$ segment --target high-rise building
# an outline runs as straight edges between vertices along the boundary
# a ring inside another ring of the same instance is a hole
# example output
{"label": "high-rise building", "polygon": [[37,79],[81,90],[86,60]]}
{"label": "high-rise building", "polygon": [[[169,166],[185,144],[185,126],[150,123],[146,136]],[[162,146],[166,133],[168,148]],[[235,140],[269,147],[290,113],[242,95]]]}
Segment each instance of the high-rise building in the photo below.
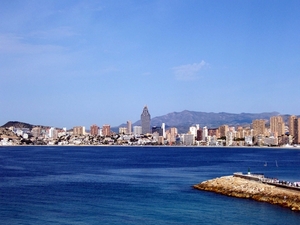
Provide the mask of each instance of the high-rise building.
{"label": "high-rise building", "polygon": [[296,144],[300,144],[300,118],[296,118],[298,119],[295,119],[295,129],[294,142],[292,143]]}
{"label": "high-rise building", "polygon": [[127,128],[128,127],[119,127],[119,134],[127,134],[128,133]]}
{"label": "high-rise building", "polygon": [[201,129],[198,129],[197,131],[197,135],[196,139],[197,141],[201,141],[203,136],[202,137],[202,133],[203,133]]}
{"label": "high-rise building", "polygon": [[132,134],[132,122],[131,121],[127,121],[127,134]]}
{"label": "high-rise building", "polygon": [[234,132],[231,130],[229,130],[226,135],[226,146],[231,146],[233,144],[234,136]]}
{"label": "high-rise building", "polygon": [[138,136],[142,134],[142,127],[140,126],[134,126],[133,129],[133,135]]}
{"label": "high-rise building", "polygon": [[200,128],[196,129],[198,128],[195,126],[191,126],[189,129],[189,133],[193,135],[194,135],[195,138],[197,135],[197,130]]}
{"label": "high-rise building", "polygon": [[234,137],[239,138],[244,138],[245,136],[244,130],[243,127],[239,126],[237,129],[236,136]]}
{"label": "high-rise building", "polygon": [[219,127],[220,138],[221,137],[226,137],[227,135],[227,131],[228,133],[229,129],[228,125],[223,125]]}
{"label": "high-rise building", "polygon": [[183,137],[183,144],[186,145],[194,145],[195,137],[193,134],[184,134]]}
{"label": "high-rise building", "polygon": [[270,126],[271,134],[272,132],[275,137],[277,137],[283,135],[284,135],[285,131],[285,125],[282,117],[280,116],[274,116],[270,118]]}
{"label": "high-rise building", "polygon": [[110,129],[110,125],[106,124],[104,126],[103,124],[102,131],[102,135],[105,136],[110,136],[111,134]]}
{"label": "high-rise building", "polygon": [[204,126],[203,129],[202,135],[202,139],[203,141],[207,141],[208,135],[208,130],[207,126]]}
{"label": "high-rise building", "polygon": [[163,137],[166,138],[166,132],[165,127],[165,123],[162,123],[161,129],[162,127],[163,131]]}
{"label": "high-rise building", "polygon": [[265,135],[265,120],[261,119],[256,119],[258,120],[253,120],[253,122],[252,123],[254,136],[261,135]]}
{"label": "high-rise building", "polygon": [[295,115],[291,115],[289,118],[288,122],[289,124],[289,134],[294,137],[295,135],[295,126],[297,117]]}
{"label": "high-rise building", "polygon": [[94,124],[94,126],[93,124],[90,128],[90,131],[91,135],[96,136],[98,135],[99,131],[99,127],[98,126]]}
{"label": "high-rise building", "polygon": [[77,126],[73,127],[73,135],[85,135],[85,127],[83,126]]}
{"label": "high-rise building", "polygon": [[170,145],[171,144],[172,144],[176,142],[176,137],[178,133],[177,129],[176,127],[172,127],[167,131],[166,136],[168,137],[166,137]]}
{"label": "high-rise building", "polygon": [[150,125],[151,119],[150,113],[149,112],[147,106],[145,106],[141,115],[141,119],[142,133],[143,134],[151,133]]}
{"label": "high-rise building", "polygon": [[178,131],[176,127],[171,127],[170,130],[171,135],[175,137],[176,137],[176,136],[178,133]]}
{"label": "high-rise building", "polygon": [[212,128],[208,129],[208,136],[212,136],[210,137],[216,136],[216,138],[219,138],[219,129],[215,128]]}
{"label": "high-rise building", "polygon": [[53,127],[52,126],[49,130],[49,137],[55,139],[57,139],[58,135],[58,131]]}

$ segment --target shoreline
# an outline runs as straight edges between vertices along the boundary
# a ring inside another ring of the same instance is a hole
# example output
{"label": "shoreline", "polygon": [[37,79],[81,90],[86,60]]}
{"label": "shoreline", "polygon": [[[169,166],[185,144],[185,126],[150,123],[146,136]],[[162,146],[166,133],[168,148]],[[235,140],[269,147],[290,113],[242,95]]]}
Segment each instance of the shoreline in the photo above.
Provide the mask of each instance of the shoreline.
{"label": "shoreline", "polygon": [[205,181],[202,182],[193,186],[194,189],[213,192],[224,195],[234,197],[254,200],[262,202],[266,202],[272,204],[281,206],[287,208],[289,208],[294,211],[300,211],[300,190],[293,190],[282,187],[275,186],[260,182],[230,175]]}
{"label": "shoreline", "polygon": [[194,146],[176,145],[0,145],[0,147],[142,147],[167,148],[172,147],[172,148],[176,147],[177,148],[226,148],[233,148],[233,149],[238,148],[245,149],[243,148],[256,149],[276,149],[281,150],[279,149],[286,150],[300,150],[300,147],[290,147],[280,146],[276,147],[260,146]]}

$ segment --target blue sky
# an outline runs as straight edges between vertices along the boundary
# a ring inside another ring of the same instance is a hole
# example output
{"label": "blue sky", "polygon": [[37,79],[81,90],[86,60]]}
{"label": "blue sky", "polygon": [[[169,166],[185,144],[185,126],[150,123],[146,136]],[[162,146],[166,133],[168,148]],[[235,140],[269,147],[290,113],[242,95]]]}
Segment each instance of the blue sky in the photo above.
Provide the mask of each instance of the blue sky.
{"label": "blue sky", "polygon": [[236,0],[221,1],[181,0],[147,0],[67,1],[14,0],[0,2],[0,75],[1,79],[0,100],[1,107],[0,124],[13,120],[37,124],[69,128],[80,125],[88,127],[93,124],[117,126],[129,120],[133,122],[139,120],[144,106],[147,105],[152,117],[185,110],[206,112],[255,113],[276,111],[282,114],[300,114],[299,98],[300,93],[300,1]]}

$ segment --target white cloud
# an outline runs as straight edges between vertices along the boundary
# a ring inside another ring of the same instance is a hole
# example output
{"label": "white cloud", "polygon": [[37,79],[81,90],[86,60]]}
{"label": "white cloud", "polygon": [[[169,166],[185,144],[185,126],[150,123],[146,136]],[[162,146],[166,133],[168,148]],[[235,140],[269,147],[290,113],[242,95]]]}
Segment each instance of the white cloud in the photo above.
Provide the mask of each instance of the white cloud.
{"label": "white cloud", "polygon": [[206,68],[210,65],[203,60],[199,63],[196,63],[183,65],[175,67],[172,68],[176,77],[176,79],[181,80],[192,80],[197,79],[197,76],[201,70]]}

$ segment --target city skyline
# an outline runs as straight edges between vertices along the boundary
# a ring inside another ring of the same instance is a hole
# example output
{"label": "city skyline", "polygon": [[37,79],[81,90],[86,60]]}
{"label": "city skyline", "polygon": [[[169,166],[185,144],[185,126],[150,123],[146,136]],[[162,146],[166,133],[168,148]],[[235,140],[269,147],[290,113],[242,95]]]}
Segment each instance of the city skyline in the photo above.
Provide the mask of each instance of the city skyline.
{"label": "city skyline", "polygon": [[89,127],[93,124],[109,124],[114,127],[124,123],[138,120],[142,106],[147,104],[153,118],[167,113],[188,110],[201,112],[256,113],[277,111],[281,114],[300,115],[300,108],[295,97],[300,95],[299,83],[300,71],[300,29],[300,1],[294,1],[197,1],[193,0],[181,1],[156,0],[152,1],[54,1],[1,1],[0,14],[0,43],[1,83],[0,96],[1,112],[0,123],[4,124],[9,121],[22,121],[32,124],[43,124],[56,127],[72,127],[78,125]]}
{"label": "city skyline", "polygon": [[188,146],[192,145],[203,146],[273,146],[297,147],[300,143],[300,118],[293,115],[288,116],[287,124],[281,116],[271,116],[269,120],[271,122],[267,128],[265,119],[254,119],[249,127],[221,125],[217,128],[208,128],[206,125],[201,128],[200,124],[190,125],[188,131],[182,132],[178,132],[177,127],[171,127],[166,130],[163,122],[161,126],[154,126],[150,131],[150,116],[147,106],[145,106],[141,115],[141,126],[134,126],[131,134],[131,123],[129,120],[126,127],[119,127],[119,132],[114,132],[110,129],[110,125],[106,124],[101,128],[96,125],[92,125],[90,131],[86,132],[85,126],[75,126],[71,130],[46,127],[40,127],[36,126],[32,128],[16,127],[12,124],[0,129],[0,145],[181,145]]}
{"label": "city skyline", "polygon": [[[86,127],[84,128],[92,131],[94,126],[98,128],[102,128],[104,126],[108,126],[115,129],[119,128],[126,129],[130,134],[132,131],[132,125],[138,126],[142,129],[143,124],[142,119],[145,118],[144,125],[146,125],[148,131],[153,127],[160,126],[166,123],[170,127],[186,127],[200,124],[207,127],[212,128],[223,126],[223,125],[235,127],[243,126],[244,127],[248,126],[255,120],[262,121],[270,126],[272,122],[272,117],[280,117],[281,119],[285,118],[283,123],[289,124],[289,118],[292,116],[296,118],[300,116],[300,115],[296,115],[286,114],[284,115],[277,112],[267,112],[254,114],[248,113],[235,114],[223,112],[219,113],[196,112],[194,111],[185,110],[181,112],[173,112],[163,115],[152,118],[146,105],[143,109],[139,119],[133,122],[129,120],[124,123],[114,126],[108,123],[100,124],[94,121],[94,123],[90,125],[86,125],[78,121],[72,126],[68,127],[64,126],[55,128],[62,129],[72,129],[75,127]],[[7,124],[20,124],[18,123],[25,124],[26,126],[41,127],[56,127],[52,125],[43,123],[41,124],[31,124],[26,121],[8,121],[1,126],[7,127],[6,123]],[[221,121],[219,117],[222,117]],[[213,123],[215,125],[210,125]]]}

